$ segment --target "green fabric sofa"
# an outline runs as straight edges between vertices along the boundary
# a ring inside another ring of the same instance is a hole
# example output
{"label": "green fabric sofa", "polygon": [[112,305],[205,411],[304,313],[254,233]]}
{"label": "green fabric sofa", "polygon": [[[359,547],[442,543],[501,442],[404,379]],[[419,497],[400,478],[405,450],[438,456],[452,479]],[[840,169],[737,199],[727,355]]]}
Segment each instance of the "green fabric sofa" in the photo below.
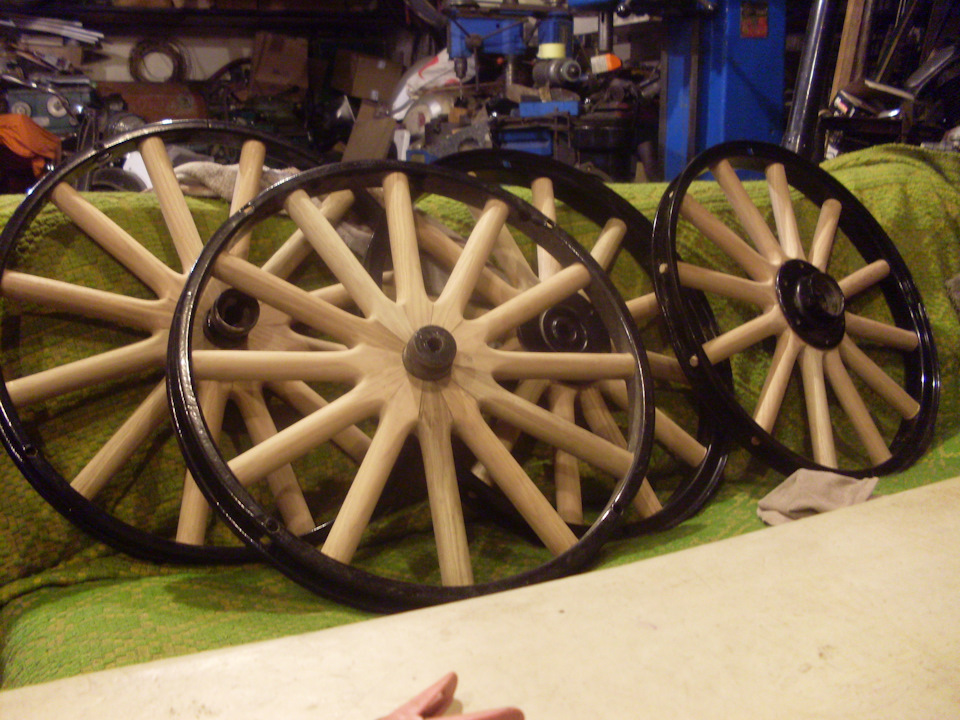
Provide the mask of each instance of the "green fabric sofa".
{"label": "green fabric sofa", "polygon": [[[369,618],[368,614],[313,595],[270,568],[259,564],[206,567],[181,567],[134,560],[85,536],[47,505],[3,455],[0,468],[0,688],[10,688],[155,659],[326,628]],[[960,273],[960,155],[929,152],[907,147],[887,146],[840,157],[823,165],[864,203],[898,246],[923,296],[939,352],[942,382],[940,413],[932,445],[919,463],[899,474],[882,478],[876,493],[888,494],[960,475],[960,320],[944,285]],[[618,540],[606,546],[597,568],[627,563],[764,528],[756,513],[756,502],[784,478],[738,449],[732,452],[725,479],[716,496],[697,516],[666,532]],[[651,219],[665,187],[661,184],[612,186]],[[211,231],[226,216],[222,203],[203,201],[196,206]],[[103,201],[116,204],[116,212],[139,213],[143,200],[136,195],[118,195]],[[21,198],[0,197],[0,224],[5,223]]]}

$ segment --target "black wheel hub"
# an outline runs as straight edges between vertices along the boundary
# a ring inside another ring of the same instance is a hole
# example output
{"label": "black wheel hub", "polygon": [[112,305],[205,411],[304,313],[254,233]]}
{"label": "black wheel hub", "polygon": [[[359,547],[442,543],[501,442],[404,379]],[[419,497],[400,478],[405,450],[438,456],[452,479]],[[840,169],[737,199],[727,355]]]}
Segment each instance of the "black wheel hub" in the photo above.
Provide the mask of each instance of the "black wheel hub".
{"label": "black wheel hub", "polygon": [[228,288],[218,297],[208,312],[204,326],[205,337],[219,347],[235,347],[244,341],[258,321],[260,311],[259,302],[254,298],[236,289]]}
{"label": "black wheel hub", "polygon": [[449,376],[457,351],[457,344],[452,334],[441,326],[430,325],[423,327],[416,331],[405,346],[402,356],[404,366],[410,374],[422,380],[435,381]]}
{"label": "black wheel hub", "polygon": [[821,349],[829,349],[837,346],[845,335],[845,300],[842,290],[836,280],[809,263],[794,259],[783,264],[777,276],[777,289],[779,302],[791,328],[799,334],[804,341]]}
{"label": "black wheel hub", "polygon": [[540,316],[525,323],[518,329],[518,336],[524,348],[531,351],[552,352],[602,352],[609,349],[610,340],[599,315],[591,303],[584,296],[574,295],[543,312]]}

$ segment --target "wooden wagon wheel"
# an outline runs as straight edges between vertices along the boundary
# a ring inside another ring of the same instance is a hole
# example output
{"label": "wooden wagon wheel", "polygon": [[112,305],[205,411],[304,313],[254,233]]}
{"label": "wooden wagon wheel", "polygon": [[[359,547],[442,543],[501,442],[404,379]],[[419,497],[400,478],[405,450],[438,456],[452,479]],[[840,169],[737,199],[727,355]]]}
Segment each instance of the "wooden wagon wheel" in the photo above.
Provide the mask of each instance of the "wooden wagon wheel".
{"label": "wooden wagon wheel", "polygon": [[[643,479],[651,443],[652,408],[646,360],[624,304],[595,260],[551,221],[514,196],[451,170],[393,162],[349,163],[307,171],[266,191],[219,229],[194,268],[178,306],[169,346],[172,407],[186,458],[199,483],[239,534],[294,580],[315,591],[359,606],[390,610],[451,600],[544,580],[581,569],[616,528]],[[273,435],[230,449],[212,437],[197,387],[202,382],[258,381],[300,412]],[[626,441],[625,448],[513,393],[518,383],[535,379],[580,382],[605,380],[619,387],[628,408],[618,416]],[[230,254],[234,242],[280,211],[288,212],[330,272],[330,277],[286,280]],[[602,342],[590,353],[527,352],[513,340],[518,326],[580,293],[593,308]],[[563,448],[594,473],[613,478],[598,506],[588,508],[590,526],[579,538],[553,506],[553,478],[539,469],[556,448]],[[224,289],[242,293],[252,307],[293,317],[314,345],[279,346],[254,323],[239,348],[203,330]],[[503,546],[464,506],[460,482],[465,455],[468,468],[478,460],[540,541]],[[422,503],[427,552],[420,545],[401,560],[412,568],[384,570],[375,561],[385,545],[407,541],[389,533],[400,520],[377,509],[384,487],[391,484],[424,486],[427,500]],[[256,495],[266,474],[283,464],[296,465],[300,489],[290,494],[319,521],[335,517],[327,532],[299,538],[279,517],[269,495]],[[492,259],[503,232],[545,253],[560,266],[554,277],[527,288],[511,287]],[[381,287],[343,238],[359,229],[388,237],[391,264]],[[334,466],[328,440],[354,428],[372,438],[362,461],[353,467]],[[490,428],[499,420],[516,425],[542,446],[522,465]],[[335,228],[317,208],[315,196],[353,198],[352,226]],[[437,284],[420,249],[444,246],[456,258],[448,277]],[[594,254],[612,252],[624,234],[616,228],[599,241]],[[464,237],[440,222],[437,206],[469,227]],[[503,553],[522,562],[503,566]],[[411,443],[420,448],[412,456],[403,452]],[[329,300],[347,296],[339,308]],[[474,221],[470,209],[482,208]]]}
{"label": "wooden wagon wheel", "polygon": [[[670,186],[656,215],[654,237],[656,289],[680,360],[693,385],[736,431],[743,444],[775,469],[787,474],[801,467],[837,470],[855,476],[878,475],[902,469],[920,456],[930,441],[938,402],[939,374],[933,338],[919,294],[893,242],[861,203],[829,174],[780,147],[737,141],[718,146],[698,156]],[[711,333],[690,320],[685,293],[692,288],[705,294],[721,324],[721,333]],[[715,363],[730,360],[735,380],[733,385],[720,381]],[[712,179],[717,184],[697,183],[697,179]]]}
{"label": "wooden wagon wheel", "polygon": [[[634,502],[640,520],[630,525],[630,530],[665,529],[695,514],[711,496],[720,481],[726,458],[723,425],[697,407],[697,398],[686,382],[670,346],[663,347],[659,307],[654,298],[650,268],[652,223],[632,205],[597,178],[553,159],[520,152],[481,150],[446,156],[437,164],[467,172],[487,182],[530,189],[533,205],[567,229],[580,228],[579,234],[596,233],[593,243],[608,226],[622,223],[626,232],[621,246],[629,255],[616,254],[600,259],[623,297],[640,332],[655,384],[654,448],[647,491],[639,493]],[[563,407],[570,416],[578,415],[596,432],[603,432],[609,407],[617,405],[617,393],[604,393],[604,383],[571,386],[553,382],[553,387],[533,387],[557,413]],[[575,521],[579,513],[577,467],[559,450],[554,469],[571,487],[563,511],[569,521]],[[555,310],[537,319],[527,336],[527,345],[544,348],[557,343],[550,326],[558,321]],[[510,270],[514,284],[535,276],[538,281],[551,273],[549,264],[534,271],[528,265]],[[702,322],[709,322],[709,310],[700,302]],[[585,333],[590,323],[580,321]],[[610,439],[623,443],[614,432]],[[579,317],[570,307],[567,315]]]}
{"label": "wooden wagon wheel", "polygon": [[[164,379],[167,338],[174,308],[188,271],[213,228],[198,226],[194,211],[203,207],[208,217],[222,201],[186,199],[177,181],[168,150],[215,147],[233,152],[239,167],[231,205],[237,209],[259,192],[265,163],[280,168],[316,165],[313,154],[259,132],[226,123],[182,121],[146,126],[79,155],[44,177],[22,202],[0,234],[4,388],[0,393],[0,431],[6,448],[21,472],[50,504],[85,531],[124,552],[155,561],[208,562],[247,559],[251,553],[222,525],[219,540],[208,537],[206,502],[189,476],[171,432]],[[72,182],[99,168],[114,166],[135,150],[140,153],[154,186],[155,206],[138,202],[136,224],[120,195],[101,194],[99,203],[73,189]]]}

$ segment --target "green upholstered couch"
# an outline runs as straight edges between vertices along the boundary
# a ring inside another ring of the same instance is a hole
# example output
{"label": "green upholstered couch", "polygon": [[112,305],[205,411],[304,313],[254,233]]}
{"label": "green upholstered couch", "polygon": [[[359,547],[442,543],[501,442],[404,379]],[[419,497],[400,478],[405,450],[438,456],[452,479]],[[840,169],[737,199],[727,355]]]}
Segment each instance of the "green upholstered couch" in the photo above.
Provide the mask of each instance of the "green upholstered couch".
{"label": "green upholstered couch", "polygon": [[[181,567],[134,560],[84,536],[43,502],[4,455],[0,461],[0,680],[5,689],[123,665],[367,620],[368,614],[313,595],[265,565],[253,564],[213,567]],[[943,381],[941,408],[932,445],[920,462],[902,473],[882,478],[876,493],[886,494],[960,475],[960,320],[949,300],[944,283],[960,273],[960,157],[893,145],[852,154],[827,162],[824,167],[850,188],[876,217],[900,249],[922,293],[938,347]],[[598,567],[622,564],[763,528],[755,513],[757,501],[784,478],[739,450],[733,450],[722,488],[701,513],[670,531],[612,542],[605,548]],[[613,186],[651,219],[664,188],[661,184]],[[134,195],[118,195],[109,200],[118,212],[137,214],[142,200]],[[200,213],[212,230],[224,217],[224,209],[212,200]],[[0,224],[4,223],[21,198],[0,197]]]}

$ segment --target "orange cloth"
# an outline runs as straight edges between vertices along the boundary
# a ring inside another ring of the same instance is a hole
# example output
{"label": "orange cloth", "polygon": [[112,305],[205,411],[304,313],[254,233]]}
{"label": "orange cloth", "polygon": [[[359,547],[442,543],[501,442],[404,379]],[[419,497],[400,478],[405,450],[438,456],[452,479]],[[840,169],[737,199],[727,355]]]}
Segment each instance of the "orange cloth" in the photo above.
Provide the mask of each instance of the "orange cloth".
{"label": "orange cloth", "polygon": [[58,137],[38,125],[26,115],[18,114],[0,114],[0,142],[17,155],[31,160],[34,176],[39,177],[43,174],[46,161],[59,162],[61,155],[61,141]]}

